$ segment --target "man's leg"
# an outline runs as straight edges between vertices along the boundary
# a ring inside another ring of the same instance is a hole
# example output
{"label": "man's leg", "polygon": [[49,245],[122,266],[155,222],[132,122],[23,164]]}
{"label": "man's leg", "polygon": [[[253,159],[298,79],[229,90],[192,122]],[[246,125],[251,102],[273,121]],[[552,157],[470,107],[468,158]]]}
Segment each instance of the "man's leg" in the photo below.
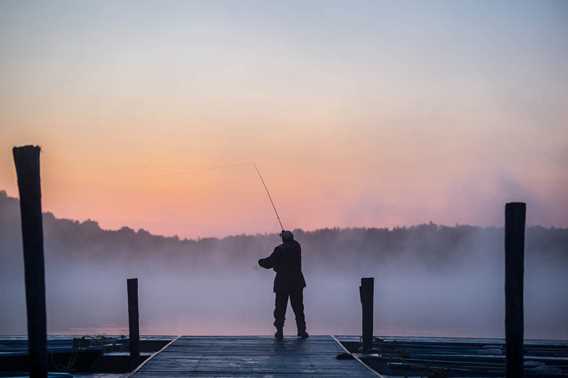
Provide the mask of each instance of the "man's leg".
{"label": "man's leg", "polygon": [[282,332],[285,320],[285,316],[287,307],[288,297],[288,293],[282,292],[276,292],[275,294],[274,325],[277,329],[276,338],[282,338]]}
{"label": "man's leg", "polygon": [[305,320],[303,298],[303,288],[295,291],[290,294],[290,299],[291,305],[295,314],[296,321],[298,333],[298,336],[307,337]]}

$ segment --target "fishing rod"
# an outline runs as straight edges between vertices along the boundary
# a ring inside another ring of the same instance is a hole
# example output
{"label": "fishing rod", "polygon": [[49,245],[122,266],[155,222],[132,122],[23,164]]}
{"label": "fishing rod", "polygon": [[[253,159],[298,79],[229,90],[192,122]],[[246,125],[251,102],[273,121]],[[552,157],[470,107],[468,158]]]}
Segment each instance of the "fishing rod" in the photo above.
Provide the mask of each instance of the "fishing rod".
{"label": "fishing rod", "polygon": [[278,213],[275,205],[270,193],[261,173],[255,163],[252,164],[256,171],[259,178],[260,178],[261,182],[263,185],[273,209],[277,219],[282,231],[284,231],[284,227],[282,223],[281,219]]}

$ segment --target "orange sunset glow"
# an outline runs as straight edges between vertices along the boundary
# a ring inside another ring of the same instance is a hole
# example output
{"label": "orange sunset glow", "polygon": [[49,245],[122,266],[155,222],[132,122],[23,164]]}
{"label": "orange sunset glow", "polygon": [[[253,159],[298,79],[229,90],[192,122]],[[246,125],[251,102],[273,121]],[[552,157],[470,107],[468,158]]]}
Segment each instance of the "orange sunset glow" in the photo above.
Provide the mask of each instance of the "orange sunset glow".
{"label": "orange sunset glow", "polygon": [[[32,143],[42,146],[43,208],[63,218],[97,220],[102,228],[142,228],[158,234],[198,237],[279,231],[278,224],[251,163],[256,163],[263,173],[286,227],[312,229],[327,227],[392,226],[423,223],[501,225],[503,202],[525,200],[531,208],[528,223],[568,227],[568,171],[568,65],[566,5],[547,1],[535,12],[530,1],[510,9],[501,3],[460,2],[448,7],[393,7],[393,3],[371,2],[347,9],[341,2],[279,3],[202,2],[142,3],[126,12],[122,2],[44,2],[39,6],[7,1],[0,4],[0,149],[0,189],[18,195],[10,147]],[[508,13],[507,23],[494,15]]]}

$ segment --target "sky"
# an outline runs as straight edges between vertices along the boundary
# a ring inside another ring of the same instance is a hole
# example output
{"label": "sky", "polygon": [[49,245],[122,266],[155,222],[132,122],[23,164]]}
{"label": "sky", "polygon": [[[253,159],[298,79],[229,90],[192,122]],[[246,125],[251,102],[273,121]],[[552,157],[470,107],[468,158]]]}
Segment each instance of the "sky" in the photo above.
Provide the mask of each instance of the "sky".
{"label": "sky", "polygon": [[527,223],[568,227],[568,3],[563,1],[194,1],[0,1],[0,190],[18,196],[11,147],[31,143],[42,146],[43,208],[61,217],[97,220],[103,228],[143,228],[155,233],[193,237],[278,231],[278,224],[251,162],[261,169],[286,228],[303,228],[412,225],[420,223],[502,225],[506,201],[527,201]]}

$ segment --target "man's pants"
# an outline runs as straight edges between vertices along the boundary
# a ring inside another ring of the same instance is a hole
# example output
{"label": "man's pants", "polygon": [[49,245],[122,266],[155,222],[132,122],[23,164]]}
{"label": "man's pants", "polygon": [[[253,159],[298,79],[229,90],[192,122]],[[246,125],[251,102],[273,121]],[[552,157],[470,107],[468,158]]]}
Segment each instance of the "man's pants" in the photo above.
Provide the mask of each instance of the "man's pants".
{"label": "man's pants", "polygon": [[299,289],[291,292],[276,292],[275,302],[274,319],[275,317],[274,326],[277,328],[283,328],[285,320],[288,298],[290,298],[290,302],[295,315],[298,332],[304,332],[306,329],[303,300],[303,289]]}

